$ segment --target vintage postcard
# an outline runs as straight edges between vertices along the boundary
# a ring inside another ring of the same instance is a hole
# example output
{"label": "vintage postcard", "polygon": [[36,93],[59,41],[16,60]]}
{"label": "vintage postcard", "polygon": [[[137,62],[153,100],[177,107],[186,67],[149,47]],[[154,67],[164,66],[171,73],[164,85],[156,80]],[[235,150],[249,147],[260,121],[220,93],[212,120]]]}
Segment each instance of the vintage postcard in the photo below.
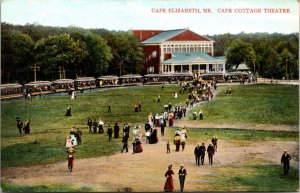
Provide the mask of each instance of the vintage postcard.
{"label": "vintage postcard", "polygon": [[295,0],[103,0],[1,0],[1,191],[6,192],[223,192],[299,192],[299,18],[300,2]]}

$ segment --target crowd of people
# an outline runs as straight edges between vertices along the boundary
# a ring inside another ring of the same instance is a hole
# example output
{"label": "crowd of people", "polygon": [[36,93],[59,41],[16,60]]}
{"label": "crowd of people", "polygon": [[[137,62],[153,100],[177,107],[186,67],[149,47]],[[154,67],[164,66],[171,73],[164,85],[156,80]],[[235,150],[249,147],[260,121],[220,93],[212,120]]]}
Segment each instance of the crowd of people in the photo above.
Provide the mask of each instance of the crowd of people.
{"label": "crowd of people", "polygon": [[[166,126],[173,127],[175,119],[181,119],[186,116],[187,109],[193,107],[197,102],[204,101],[209,101],[214,97],[214,92],[217,88],[216,80],[209,83],[202,81],[197,81],[192,84],[186,83],[181,84],[179,92],[181,94],[187,92],[187,97],[185,106],[179,104],[174,106],[170,103],[165,103],[162,112],[154,114],[151,111],[146,119],[147,120],[144,126],[145,131],[143,132],[142,126],[134,126],[131,133],[130,131],[130,127],[127,122],[123,124],[123,132],[121,133],[119,123],[116,123],[112,126],[108,123],[106,133],[104,127],[104,121],[100,119],[94,119],[88,118],[87,123],[90,134],[107,134],[108,138],[108,141],[112,141],[112,138],[117,139],[121,136],[122,140],[122,144],[121,153],[125,152],[125,153],[129,152],[129,147],[130,135],[132,135],[132,154],[141,153],[143,152],[143,143],[150,144],[155,144],[159,142],[158,133],[158,129],[160,128],[161,137],[164,137]],[[196,165],[204,165],[206,152],[208,156],[208,163],[213,166],[213,158],[217,151],[218,138],[215,135],[210,141],[207,147],[204,142],[198,143],[194,150]],[[68,168],[71,173],[73,169],[74,163],[75,146],[82,144],[82,133],[79,128],[72,127],[69,135],[66,140],[66,151],[68,155]],[[188,136],[186,127],[185,126],[181,129],[178,128],[175,132],[174,138],[175,152],[185,151],[185,149]],[[174,187],[172,175],[175,175],[170,164],[165,174],[166,180],[164,188],[165,191],[173,191]],[[16,117],[17,127],[20,134],[24,131],[25,134],[30,133],[30,121],[27,119],[24,125],[18,116],[17,119]],[[281,162],[284,166],[284,173],[288,174],[291,157],[285,149],[283,156],[282,154]],[[186,170],[181,163],[178,173],[180,184],[180,190],[183,191],[184,187],[185,178],[187,174]],[[202,120],[205,116],[200,108],[199,112],[193,112],[193,118]],[[141,112],[141,102],[136,102],[134,106],[134,112]],[[65,116],[72,116],[71,106],[68,106]],[[171,153],[171,146],[169,141],[167,141],[167,154]],[[161,102],[160,94],[155,98],[155,102]],[[174,92],[171,97],[178,98],[177,92]],[[76,94],[72,94],[72,99],[76,99]],[[108,112],[112,112],[109,104],[108,108]],[[225,92],[231,94],[231,90]]]}

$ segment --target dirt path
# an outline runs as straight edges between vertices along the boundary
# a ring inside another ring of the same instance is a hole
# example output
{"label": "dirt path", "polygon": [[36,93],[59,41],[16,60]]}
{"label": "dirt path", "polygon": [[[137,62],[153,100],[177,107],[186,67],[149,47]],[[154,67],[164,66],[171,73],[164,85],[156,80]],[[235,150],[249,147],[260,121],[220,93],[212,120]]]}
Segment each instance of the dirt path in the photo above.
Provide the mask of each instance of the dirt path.
{"label": "dirt path", "polygon": [[179,127],[181,128],[185,126],[188,128],[223,128],[242,129],[249,129],[264,130],[283,131],[299,131],[299,126],[295,125],[281,125],[261,124],[255,124],[257,123],[250,124],[252,123],[244,124],[226,124],[208,123],[204,123],[198,120],[193,121],[184,119],[179,121],[176,120],[174,124],[177,126],[175,127]]}
{"label": "dirt path", "polygon": [[[214,165],[208,165],[208,158],[206,157],[204,166],[196,166],[193,154],[195,144],[187,144],[185,151],[175,152],[175,146],[171,145],[171,154],[166,154],[166,142],[162,139],[156,144],[143,144],[143,152],[139,154],[132,154],[132,150],[127,153],[118,153],[114,155],[97,158],[81,159],[75,160],[75,165],[74,170],[71,174],[67,169],[67,162],[61,162],[53,164],[24,167],[16,167],[6,168],[1,170],[3,180],[19,184],[36,185],[65,184],[84,187],[89,187],[96,191],[123,191],[127,188],[134,191],[143,191],[158,192],[163,191],[164,181],[165,181],[164,174],[168,165],[172,163],[175,174],[174,179],[175,191],[179,191],[179,182],[177,173],[181,163],[187,168],[188,176],[186,180],[186,191],[207,191],[207,187],[199,185],[199,181],[204,180],[206,175],[210,174],[213,170],[217,170],[223,166],[227,166],[256,163],[267,164],[278,164],[281,156],[281,151],[277,151],[285,146],[291,154],[298,155],[298,144],[291,142],[287,144],[286,142],[264,142],[248,144],[236,143],[232,141],[219,140],[219,144],[218,151],[214,157]],[[299,165],[293,161],[292,165]],[[232,154],[233,147],[235,153]]]}

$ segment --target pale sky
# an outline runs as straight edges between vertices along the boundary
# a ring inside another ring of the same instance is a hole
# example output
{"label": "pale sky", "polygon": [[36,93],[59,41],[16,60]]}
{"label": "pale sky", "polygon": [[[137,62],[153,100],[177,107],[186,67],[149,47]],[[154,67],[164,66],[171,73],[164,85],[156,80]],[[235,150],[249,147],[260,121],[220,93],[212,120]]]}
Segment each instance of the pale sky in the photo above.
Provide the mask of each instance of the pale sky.
{"label": "pale sky", "polygon": [[[290,33],[299,32],[299,3],[295,0],[1,0],[1,22],[23,25],[27,23],[31,24],[35,23],[46,26],[57,26],[66,27],[70,25],[85,28],[104,28],[110,30],[153,29],[159,29],[163,30],[187,28],[200,34],[205,35],[210,35],[226,33],[230,33],[235,34],[243,31],[246,33],[265,32],[272,33]],[[168,8],[187,8],[199,10],[202,13],[171,13]],[[284,9],[289,13],[266,13],[264,8],[271,9]],[[260,10],[260,13],[236,13],[243,9],[252,9]],[[154,13],[153,11],[159,9],[165,9],[166,13]],[[219,13],[218,11],[225,11],[225,9],[231,9],[231,13]],[[203,13],[203,9],[211,9],[211,13]]]}

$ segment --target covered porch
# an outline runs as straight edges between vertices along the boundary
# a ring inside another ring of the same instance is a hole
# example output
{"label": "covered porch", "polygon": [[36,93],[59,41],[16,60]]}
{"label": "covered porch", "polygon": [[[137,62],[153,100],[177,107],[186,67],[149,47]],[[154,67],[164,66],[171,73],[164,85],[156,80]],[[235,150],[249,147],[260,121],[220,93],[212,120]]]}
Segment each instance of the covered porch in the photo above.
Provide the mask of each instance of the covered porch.
{"label": "covered porch", "polygon": [[182,73],[187,72],[200,75],[206,73],[214,72],[218,72],[224,74],[225,74],[225,60],[219,59],[212,57],[205,53],[201,52],[195,52],[191,53],[174,53],[171,58],[166,60],[161,63],[161,72],[164,73]]}

